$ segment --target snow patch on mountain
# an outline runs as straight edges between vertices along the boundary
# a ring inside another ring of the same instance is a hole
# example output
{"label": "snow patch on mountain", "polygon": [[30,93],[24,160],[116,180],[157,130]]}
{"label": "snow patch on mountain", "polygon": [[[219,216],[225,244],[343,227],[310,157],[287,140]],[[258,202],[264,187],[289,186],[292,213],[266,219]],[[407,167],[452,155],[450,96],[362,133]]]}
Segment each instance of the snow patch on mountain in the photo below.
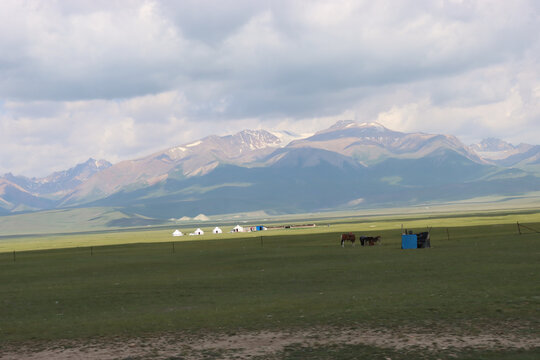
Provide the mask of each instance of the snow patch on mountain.
{"label": "snow patch on mountain", "polygon": [[[369,128],[375,130],[379,132],[384,132],[388,129],[382,125],[376,122],[365,122],[358,125],[357,126],[361,128]],[[353,122],[352,124],[349,124],[345,127],[354,127],[355,125]]]}
{"label": "snow patch on mountain", "polygon": [[173,148],[168,151],[174,152],[172,151],[179,151],[184,152],[188,150],[184,147],[180,146]]}
{"label": "snow patch on mountain", "polygon": [[298,134],[291,131],[285,130],[272,130],[274,131],[270,131],[270,133],[277,137],[280,141],[279,147],[284,147],[286,146],[293,141],[307,138],[313,135],[313,133],[306,133]]}
{"label": "snow patch on mountain", "polygon": [[484,152],[492,152],[511,151],[515,149],[513,145],[500,139],[494,138],[486,138],[488,139],[483,139],[480,143],[471,145],[471,146],[475,151]]}
{"label": "snow patch on mountain", "polygon": [[233,138],[238,137],[242,143],[247,147],[252,150],[261,149],[268,147],[279,147],[281,142],[280,139],[271,133],[265,130],[245,130],[233,135]]}
{"label": "snow patch on mountain", "polygon": [[177,146],[166,151],[167,155],[169,156],[171,160],[176,160],[180,159],[185,156],[190,151],[184,147],[181,146]]}
{"label": "snow patch on mountain", "polygon": [[201,144],[203,142],[199,140],[199,141],[194,142],[186,145],[185,146],[189,148],[197,146]]}
{"label": "snow patch on mountain", "polygon": [[495,138],[486,138],[479,143],[470,145],[470,149],[475,152],[479,156],[485,159],[492,160],[502,160],[510,157],[516,155],[525,153],[533,148],[533,145],[527,144],[522,143],[516,146],[503,140]]}

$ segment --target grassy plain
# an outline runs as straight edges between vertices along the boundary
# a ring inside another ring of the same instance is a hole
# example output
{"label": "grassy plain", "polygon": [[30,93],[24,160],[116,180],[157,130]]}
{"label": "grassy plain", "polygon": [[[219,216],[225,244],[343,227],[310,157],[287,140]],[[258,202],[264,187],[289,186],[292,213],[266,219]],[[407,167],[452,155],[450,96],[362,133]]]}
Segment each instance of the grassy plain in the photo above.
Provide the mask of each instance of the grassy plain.
{"label": "grassy plain", "polygon": [[[404,211],[398,215],[394,214],[388,215],[371,214],[359,216],[352,212],[332,213],[331,218],[326,214],[311,214],[309,218],[304,218],[297,215],[288,217],[272,217],[265,219],[250,220],[250,225],[282,225],[316,223],[318,227],[287,230],[273,230],[262,233],[228,233],[238,222],[226,221],[188,222],[158,226],[149,226],[134,228],[112,229],[103,228],[77,232],[74,223],[69,223],[69,232],[61,233],[55,227],[56,233],[35,234],[36,228],[29,234],[19,229],[20,235],[0,235],[0,253],[5,252],[71,248],[143,243],[160,243],[211,240],[221,240],[245,238],[259,238],[261,234],[265,237],[269,236],[322,234],[346,232],[370,232],[390,231],[397,239],[402,227],[424,232],[428,227],[443,229],[444,237],[447,238],[446,228],[450,229],[450,237],[454,231],[461,231],[461,228],[488,225],[514,225],[517,233],[516,222],[525,223],[540,222],[540,209],[518,209],[511,211],[503,211],[499,209],[488,211],[466,212],[436,212],[429,208],[416,209],[408,213]],[[171,237],[173,229],[180,229],[185,235],[190,233],[199,227],[205,231],[205,236],[195,236]],[[217,235],[210,233],[215,226],[220,226],[225,233]],[[46,215],[41,214],[38,218],[39,223],[45,222]],[[246,222],[239,222],[242,226],[246,226]],[[85,210],[86,219],[89,210]],[[54,217],[48,221],[56,221]],[[63,218],[62,222],[69,222]],[[34,217],[38,215],[27,214]]]}
{"label": "grassy plain", "polygon": [[[537,211],[540,203],[540,192],[533,192],[518,196],[496,196],[482,197],[442,204],[435,203],[409,206],[405,208],[380,208],[356,210],[330,211],[319,213],[275,215],[269,215],[262,211],[227,214],[210,215],[210,223],[225,224],[233,226],[238,222],[247,221],[248,223],[289,222],[305,221],[310,222],[323,220],[331,222],[362,222],[364,218],[401,217],[405,214],[413,214],[427,218],[450,214],[467,216],[476,211],[483,214],[496,212],[509,213],[528,211]],[[156,229],[156,225],[173,227],[178,226],[193,230],[202,224],[195,221],[186,221],[151,219],[113,207],[90,207],[62,209],[24,213],[17,213],[5,216],[0,216],[0,239],[10,236],[32,235],[40,237],[44,235],[116,231],[130,229]],[[172,211],[170,216],[181,217],[185,214],[176,214]]]}
{"label": "grassy plain", "polygon": [[[540,230],[540,217],[537,211],[507,213],[447,214],[430,217],[415,215],[397,217],[348,218],[319,221],[316,228],[280,230],[257,233],[172,237],[172,229],[59,235],[39,237],[3,238],[0,244],[0,345],[72,339],[97,339],[110,336],[128,338],[179,332],[190,334],[311,328],[316,327],[363,327],[394,330],[423,329],[432,333],[479,334],[485,331],[540,336],[540,234],[531,232],[518,236],[516,220]],[[282,354],[284,358],[304,358],[315,350],[313,358],[353,358],[364,351],[374,354],[379,350],[351,346],[325,350],[290,347]],[[432,226],[432,249],[400,251],[400,230],[402,226],[420,231]],[[339,247],[338,235],[345,231],[382,236],[382,245],[373,247]],[[538,349],[523,353],[524,360],[538,355]],[[499,358],[504,352],[494,356],[488,352],[485,358]],[[330,351],[336,357],[323,357]],[[14,262],[12,250],[18,251]]]}

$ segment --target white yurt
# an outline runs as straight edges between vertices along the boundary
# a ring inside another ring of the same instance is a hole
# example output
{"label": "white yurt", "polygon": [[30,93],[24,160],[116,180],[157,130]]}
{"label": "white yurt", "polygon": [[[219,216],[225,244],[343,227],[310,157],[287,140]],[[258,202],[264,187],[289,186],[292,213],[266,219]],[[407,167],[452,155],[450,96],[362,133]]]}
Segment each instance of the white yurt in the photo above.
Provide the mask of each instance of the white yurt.
{"label": "white yurt", "polygon": [[222,233],[222,229],[218,228],[220,227],[215,227],[212,232],[214,233],[212,234],[220,234]]}
{"label": "white yurt", "polygon": [[244,228],[242,226],[238,225],[237,225],[233,228],[232,232],[244,232]]}
{"label": "white yurt", "polygon": [[203,235],[204,233],[204,231],[199,228],[197,228],[194,233],[196,235]]}
{"label": "white yurt", "polygon": [[183,236],[183,233],[177,229],[171,234],[174,236]]}

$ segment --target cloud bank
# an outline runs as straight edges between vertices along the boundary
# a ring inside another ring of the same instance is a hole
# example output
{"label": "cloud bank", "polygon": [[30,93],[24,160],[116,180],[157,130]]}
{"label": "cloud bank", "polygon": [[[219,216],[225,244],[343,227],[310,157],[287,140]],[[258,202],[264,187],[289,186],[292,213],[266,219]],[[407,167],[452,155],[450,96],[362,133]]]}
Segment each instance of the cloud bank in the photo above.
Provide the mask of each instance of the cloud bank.
{"label": "cloud bank", "polygon": [[540,5],[535,1],[492,2],[484,1],[249,1],[222,2],[206,1],[4,1],[0,2],[0,132],[0,174],[7,171],[37,176],[70,166],[91,156],[117,162],[215,133],[228,133],[247,128],[285,128],[301,132],[320,129],[339,119],[378,121],[395,130],[451,133],[470,143],[492,135],[509,141],[538,143],[540,132]]}

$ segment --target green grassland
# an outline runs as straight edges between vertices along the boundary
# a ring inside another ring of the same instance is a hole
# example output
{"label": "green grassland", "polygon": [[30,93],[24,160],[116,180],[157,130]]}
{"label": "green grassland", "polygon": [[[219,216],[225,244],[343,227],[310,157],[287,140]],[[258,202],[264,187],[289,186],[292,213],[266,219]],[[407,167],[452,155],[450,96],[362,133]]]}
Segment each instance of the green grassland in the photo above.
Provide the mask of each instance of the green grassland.
{"label": "green grassland", "polygon": [[[55,212],[49,222],[60,221],[56,217],[63,219],[57,226],[67,222],[69,230],[65,233],[59,232],[62,228],[54,228],[58,232],[38,234],[34,232],[26,233],[21,229],[21,235],[0,235],[0,253],[5,252],[71,248],[143,243],[164,243],[209,240],[223,240],[244,238],[255,239],[286,235],[310,236],[314,234],[333,234],[336,239],[337,233],[348,232],[372,232],[378,234],[382,231],[388,231],[394,239],[398,239],[402,227],[422,231],[434,227],[434,236],[447,239],[452,237],[464,227],[470,227],[488,225],[513,225],[517,234],[517,221],[524,224],[540,222],[540,209],[518,209],[511,211],[498,210],[470,212],[457,211],[449,212],[434,211],[430,208],[410,211],[386,210],[391,215],[381,215],[377,213],[360,214],[351,212],[324,213],[304,215],[277,216],[266,219],[252,219],[248,225],[245,221],[239,222],[242,226],[263,224],[269,226],[315,223],[317,227],[274,230],[250,233],[228,233],[237,223],[230,220],[200,221],[191,221],[167,225],[109,229],[101,227],[77,232],[74,226],[76,222],[101,213],[102,209],[78,209],[74,214],[71,210],[66,212],[69,216]],[[46,222],[46,214],[27,214],[39,220],[38,224]],[[205,231],[205,236],[191,236],[187,235],[199,227]],[[179,229],[186,235],[181,237],[172,237],[173,229]],[[224,232],[223,234],[211,234],[212,229],[216,226],[220,226]]]}
{"label": "green grassland", "polygon": [[[447,203],[430,203],[402,208],[384,208],[335,210],[316,213],[300,214],[269,214],[262,210],[250,212],[211,215],[209,223],[220,225],[234,226],[237,222],[244,223],[261,224],[288,222],[318,222],[322,221],[331,223],[342,222],[358,223],[369,219],[394,218],[415,214],[417,217],[432,218],[451,214],[465,217],[473,215],[475,211],[483,215],[497,212],[511,214],[537,211],[540,200],[540,192],[533,192],[518,196],[493,196],[474,198],[466,200]],[[172,210],[170,214],[171,219],[157,219],[145,217],[121,208],[107,207],[86,207],[84,208],[71,208],[24,213],[16,213],[0,217],[0,242],[4,238],[11,236],[32,235],[39,236],[55,234],[77,234],[82,233],[127,230],[156,229],[156,226],[167,227],[180,227],[192,231],[205,222],[172,220],[180,218],[184,215],[194,216],[194,214],[182,214]]]}
{"label": "green grassland", "polygon": [[59,233],[102,230],[108,229],[106,224],[111,221],[117,221],[129,217],[126,214],[112,208],[95,208],[66,209],[60,210],[52,210],[19,214],[14,214],[0,217],[0,236],[24,234],[32,234],[37,235],[45,233]]}
{"label": "green grassland", "polygon": [[[516,221],[540,230],[540,215],[538,211],[522,211],[467,214],[456,213],[427,216],[419,215],[321,219],[316,228],[272,230],[256,233],[171,237],[173,227],[146,230],[0,238],[0,345],[68,339],[94,339],[102,337],[133,337],[172,332],[202,333],[210,331],[229,332],[272,329],[297,329],[321,326],[428,329],[433,332],[480,333],[487,330],[540,336],[540,234],[530,231],[518,236]],[[432,226],[432,249],[400,250],[401,224],[406,228],[421,231]],[[382,235],[382,245],[370,247],[339,247],[339,234],[346,231],[369,235]],[[352,358],[368,348],[352,346],[338,349],[335,358]],[[305,358],[314,349],[288,348],[284,358]],[[539,353],[525,353],[524,358],[533,358]],[[202,229],[210,231],[213,225]]]}

